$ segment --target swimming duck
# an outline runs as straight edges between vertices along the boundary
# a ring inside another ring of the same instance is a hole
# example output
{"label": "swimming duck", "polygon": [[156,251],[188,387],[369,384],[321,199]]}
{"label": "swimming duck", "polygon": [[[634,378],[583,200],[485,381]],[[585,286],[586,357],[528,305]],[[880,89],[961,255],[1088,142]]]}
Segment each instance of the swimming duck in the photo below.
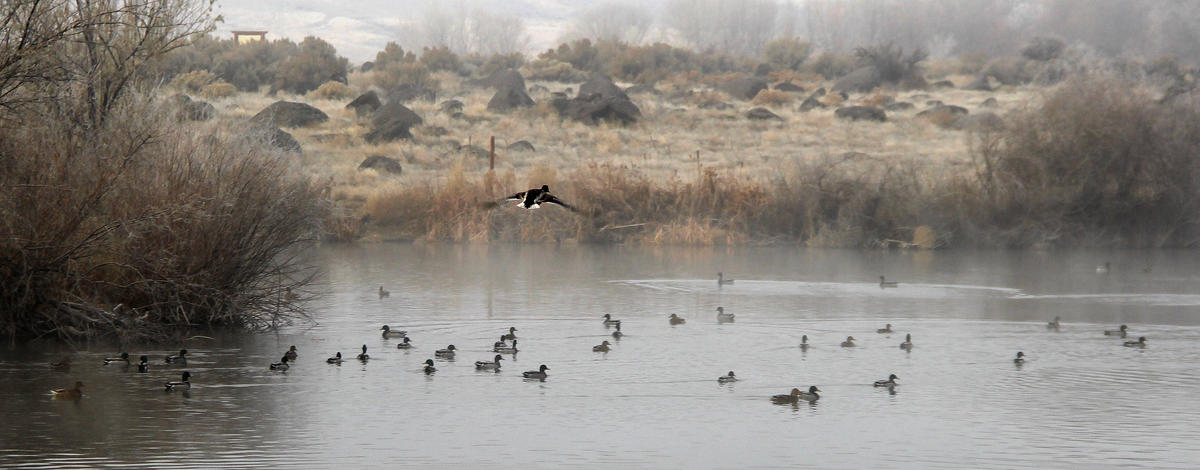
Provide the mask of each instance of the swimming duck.
{"label": "swimming duck", "polygon": [[686,323],[686,320],[682,318],[677,316],[676,314],[671,314],[669,318],[669,321],[670,325],[678,325]]}
{"label": "swimming duck", "polygon": [[735,375],[733,371],[729,371],[727,375],[721,376],[718,377],[718,383],[729,383],[734,382],[738,380]]}
{"label": "swimming duck", "polygon": [[50,364],[51,368],[61,371],[69,371],[71,367],[72,359],[69,355],[58,362]]}
{"label": "swimming duck", "polygon": [[616,326],[616,331],[612,332],[612,337],[617,340],[619,340],[623,335],[619,322]]}
{"label": "swimming duck", "polygon": [[165,383],[165,390],[169,391],[173,390],[177,388],[182,389],[190,389],[191,386],[190,381],[191,372],[185,371],[181,374],[181,382],[169,382],[171,381]]}
{"label": "swimming duck", "polygon": [[186,357],[187,351],[186,349],[181,349],[178,355],[168,355],[165,359],[165,363],[171,364],[169,363],[181,364],[186,365],[187,361]]}
{"label": "swimming duck", "polygon": [[443,349],[435,350],[435,357],[453,358],[456,354],[456,350],[455,346],[451,344],[447,348]]}
{"label": "swimming duck", "polygon": [[298,352],[295,345],[291,345],[289,351],[285,352],[285,356],[291,361],[295,361],[298,356]]}
{"label": "swimming duck", "polygon": [[139,373],[148,373],[148,356],[143,355],[139,357],[138,370]]}
{"label": "swimming duck", "polygon": [[886,281],[885,276],[881,275],[879,284],[881,288],[887,288],[898,287],[898,281]]}
{"label": "swimming duck", "polygon": [[612,326],[620,324],[621,321],[612,319],[610,314],[604,314],[603,317],[604,318],[603,323],[606,326]]}
{"label": "swimming duck", "polygon": [[493,346],[494,349],[507,347],[506,337],[503,334],[500,338],[500,340],[494,343]]}
{"label": "swimming duck", "polygon": [[1136,341],[1127,341],[1123,343],[1125,347],[1137,347],[1144,348],[1146,345],[1146,337],[1142,336]]}
{"label": "swimming duck", "polygon": [[593,347],[593,352],[602,352],[606,353],[611,350],[609,341],[605,340],[599,345]]}
{"label": "swimming duck", "polygon": [[1060,326],[1060,317],[1056,316],[1053,320],[1047,323],[1047,329],[1054,330],[1058,330]]}
{"label": "swimming duck", "polygon": [[805,350],[807,350],[809,346],[808,339],[807,335],[802,335],[802,337],[800,345],[800,349]]}
{"label": "swimming duck", "polygon": [[550,369],[546,365],[542,364],[539,368],[539,370],[533,371],[526,371],[522,374],[524,378],[531,379],[545,379],[549,375],[545,372]]}
{"label": "swimming duck", "polygon": [[717,318],[718,322],[734,322],[735,315],[731,313],[725,313],[723,307],[717,307],[716,312],[717,310]]}
{"label": "swimming duck", "polygon": [[513,340],[511,346],[506,347],[494,348],[493,352],[501,353],[514,354],[518,352],[517,345],[517,340]]}
{"label": "swimming duck", "polygon": [[475,361],[475,369],[486,370],[499,370],[501,366],[500,361],[504,358],[498,354],[494,356],[494,360],[490,362],[486,361]]}
{"label": "swimming duck", "polygon": [[411,341],[409,337],[404,337],[402,341],[396,345],[397,349],[411,349],[412,347]]}
{"label": "swimming duck", "polygon": [[431,374],[438,370],[434,367],[434,363],[432,359],[427,359],[424,363],[425,365],[423,370],[425,374]]}
{"label": "swimming duck", "polygon": [[1025,361],[1024,356],[1025,356],[1023,352],[1018,352],[1015,357],[1013,361],[1016,364],[1023,364]]}
{"label": "swimming duck", "polygon": [[888,334],[893,332],[892,327],[893,326],[889,323],[883,328],[877,329],[877,333],[882,334]]}
{"label": "swimming duck", "polygon": [[129,358],[129,354],[126,352],[122,352],[119,357],[111,358],[104,358],[104,365],[108,365],[112,362],[120,361],[124,361],[127,365],[130,364]]}
{"label": "swimming duck", "polygon": [[846,340],[845,341],[841,343],[841,347],[845,348],[848,347],[854,347],[857,345],[854,343],[855,339],[851,336],[848,336]]}
{"label": "swimming duck", "polygon": [[381,285],[378,290],[378,295],[380,299],[390,296],[390,292],[386,290],[385,291],[382,285]]}
{"label": "swimming duck", "polygon": [[732,284],[736,281],[733,279],[725,279],[722,272],[718,272],[718,285],[723,285]]}
{"label": "swimming duck", "polygon": [[365,361],[369,360],[369,356],[367,353],[367,345],[364,344],[361,349],[362,349],[362,353],[358,355],[357,354],[357,359],[361,361]]}
{"label": "swimming duck", "polygon": [[[517,206],[526,209],[536,209],[540,207],[544,204],[554,204],[575,212],[579,211],[575,207],[563,202],[550,193],[549,185],[543,185],[539,188],[535,188],[514,194],[503,199],[502,201],[518,201]],[[496,207],[499,204],[493,203],[489,203],[484,206],[488,208]]]}
{"label": "swimming duck", "polygon": [[798,398],[805,401],[814,402],[820,398],[818,392],[822,391],[818,387],[814,386],[810,386],[807,392],[800,392]]}
{"label": "swimming duck", "polygon": [[337,352],[336,355],[327,359],[327,363],[332,364],[341,364],[343,361],[342,354],[339,352]]}
{"label": "swimming duck", "polygon": [[407,335],[407,331],[395,330],[390,329],[389,325],[383,325],[380,330],[382,330],[382,337],[386,339],[394,337],[404,337]]}
{"label": "swimming duck", "polygon": [[1121,324],[1118,330],[1105,330],[1103,335],[1110,336],[1118,336],[1122,338],[1126,338],[1128,329],[1127,325]]}
{"label": "swimming duck", "polygon": [[897,385],[896,379],[899,379],[895,374],[891,374],[888,379],[875,381],[874,384],[875,387],[891,387]]}
{"label": "swimming duck", "polygon": [[913,348],[913,344],[911,340],[911,334],[906,334],[906,338],[904,342],[900,344],[900,348],[906,350],[910,350]]}
{"label": "swimming duck", "polygon": [[505,340],[513,340],[517,339],[517,338],[514,332],[518,330],[514,327],[510,327],[509,332],[508,334],[502,336],[502,341]]}
{"label": "swimming duck", "polygon": [[775,395],[771,397],[772,402],[779,404],[793,404],[798,403],[799,400],[811,401],[816,401],[819,397],[818,393],[820,390],[815,386],[810,386],[809,391],[805,392],[795,387],[789,394]]}
{"label": "swimming duck", "polygon": [[84,386],[81,381],[77,381],[71,389],[60,389],[52,390],[51,392],[54,398],[61,399],[69,399],[76,400],[82,397],[82,389]]}
{"label": "swimming duck", "polygon": [[282,357],[280,362],[270,364],[269,369],[272,370],[284,371],[288,370],[290,366],[288,364],[289,360],[286,355]]}
{"label": "swimming duck", "polygon": [[1104,264],[1096,267],[1096,272],[1102,274],[1106,274],[1110,271],[1111,267],[1111,263],[1107,261]]}

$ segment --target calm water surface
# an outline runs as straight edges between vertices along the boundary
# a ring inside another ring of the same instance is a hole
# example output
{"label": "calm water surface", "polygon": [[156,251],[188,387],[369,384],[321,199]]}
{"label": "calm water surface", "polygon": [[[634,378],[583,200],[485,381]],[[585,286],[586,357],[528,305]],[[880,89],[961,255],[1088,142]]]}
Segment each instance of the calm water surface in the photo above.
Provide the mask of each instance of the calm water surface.
{"label": "calm water surface", "polygon": [[[131,355],[150,354],[151,372],[100,363],[119,346],[96,343],[75,354],[70,372],[51,371],[47,364],[65,354],[59,347],[21,347],[0,351],[0,468],[236,466],[240,467],[599,467],[1014,468],[1195,468],[1200,465],[1200,259],[1196,252],[984,252],[891,253],[773,248],[727,250],[526,246],[384,246],[322,248],[314,255],[328,274],[312,307],[315,323],[298,324],[271,335],[219,334],[187,342],[192,358],[186,367],[161,364],[172,347],[130,348]],[[491,359],[490,347],[509,326],[517,326],[521,353],[507,356],[499,373],[475,371],[473,361]],[[774,406],[768,397],[813,384],[825,391],[816,404]],[[1123,323],[1150,340],[1147,349],[1127,348],[1101,331]],[[612,333],[599,319],[605,312],[623,320],[624,337],[606,355],[591,350]],[[420,363],[450,343],[460,350],[455,361],[437,360],[438,373],[426,377]],[[383,324],[408,331],[416,348],[404,352],[378,333]],[[52,400],[46,392],[79,380],[87,385],[79,402]],[[188,393],[164,392],[160,384],[190,370],[195,385]],[[267,369],[293,343],[301,356],[288,372]],[[549,365],[547,381],[525,381],[519,372]],[[903,384],[891,391],[869,385],[893,372]],[[717,324],[715,307],[737,315],[735,323]],[[732,369],[742,381],[718,386],[716,378]],[[899,289],[880,289],[879,273],[901,282]],[[323,360],[340,350],[349,359],[338,367]],[[1046,331],[1045,320],[1061,315],[1061,332]],[[717,270],[737,279],[733,285],[717,287]],[[365,343],[372,358],[364,364],[352,358]],[[909,332],[916,345],[910,353],[897,348]],[[838,347],[848,334],[859,340],[856,349]],[[1029,358],[1020,368],[1011,361],[1018,349]],[[686,325],[669,326],[671,312],[687,319]],[[1106,259],[1114,264],[1110,274],[1095,272]],[[805,333],[813,345],[805,352],[797,346]],[[381,284],[392,292],[383,300],[375,293]],[[877,334],[889,322],[896,333]]]}

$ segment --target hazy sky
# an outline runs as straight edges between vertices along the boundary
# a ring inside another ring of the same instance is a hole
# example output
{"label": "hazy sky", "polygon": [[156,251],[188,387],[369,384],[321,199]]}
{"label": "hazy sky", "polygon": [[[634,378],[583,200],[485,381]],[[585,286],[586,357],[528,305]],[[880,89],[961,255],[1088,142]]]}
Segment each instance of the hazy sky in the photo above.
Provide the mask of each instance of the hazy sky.
{"label": "hazy sky", "polygon": [[[298,41],[309,35],[319,36],[334,45],[340,53],[355,63],[370,60],[389,41],[399,39],[399,29],[419,19],[423,10],[434,0],[254,0],[250,1],[218,0],[217,9],[226,21],[218,26],[217,33],[223,36],[236,29],[266,29],[270,38],[286,37]],[[577,14],[601,2],[600,0],[500,0],[492,2],[458,2],[465,4],[484,5],[498,12],[523,17],[529,33],[530,51],[539,51],[556,45],[566,23]],[[443,5],[455,3],[455,0],[439,2]]]}

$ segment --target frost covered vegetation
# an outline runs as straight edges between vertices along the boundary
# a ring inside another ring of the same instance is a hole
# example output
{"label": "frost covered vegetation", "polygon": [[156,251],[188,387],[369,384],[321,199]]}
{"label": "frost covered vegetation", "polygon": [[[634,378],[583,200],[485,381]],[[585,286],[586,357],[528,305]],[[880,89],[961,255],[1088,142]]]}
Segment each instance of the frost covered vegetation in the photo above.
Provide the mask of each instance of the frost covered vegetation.
{"label": "frost covered vegetation", "polygon": [[[269,327],[304,314],[298,306],[314,273],[295,257],[312,241],[547,242],[711,245],[772,243],[822,247],[1193,247],[1200,238],[1200,134],[1194,57],[1142,57],[1144,50],[1176,51],[1175,43],[1102,44],[1039,36],[1014,45],[1011,34],[989,55],[981,51],[983,28],[966,28],[958,45],[935,35],[916,44],[873,41],[849,46],[819,27],[812,39],[775,32],[732,47],[639,42],[647,28],[594,31],[531,57],[505,50],[485,55],[436,44],[416,50],[390,43],[368,63],[352,65],[320,37],[239,44],[210,36],[208,4],[185,0],[140,3],[19,0],[3,4],[5,34],[0,39],[0,212],[4,221],[0,252],[0,326],[9,337],[114,335],[126,339],[169,337],[181,325]],[[486,202],[544,183],[581,211],[482,209]],[[495,168],[489,166],[491,137],[496,139]],[[629,14],[616,10],[594,10],[588,15]],[[812,2],[815,19],[826,3]]]}

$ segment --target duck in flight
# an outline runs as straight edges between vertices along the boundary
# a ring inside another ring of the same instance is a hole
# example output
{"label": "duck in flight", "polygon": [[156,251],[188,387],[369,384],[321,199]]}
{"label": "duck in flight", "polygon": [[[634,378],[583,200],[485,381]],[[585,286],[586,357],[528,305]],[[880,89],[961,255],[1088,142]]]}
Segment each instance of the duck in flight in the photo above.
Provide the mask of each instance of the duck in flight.
{"label": "duck in flight", "polygon": [[[543,185],[539,188],[533,188],[526,191],[516,193],[505,198],[504,201],[518,201],[517,206],[526,209],[535,209],[539,208],[544,204],[554,204],[575,212],[577,212],[576,208],[560,200],[555,196],[550,193],[549,185]],[[487,208],[493,208],[499,205],[498,203],[491,203],[484,206]]]}

